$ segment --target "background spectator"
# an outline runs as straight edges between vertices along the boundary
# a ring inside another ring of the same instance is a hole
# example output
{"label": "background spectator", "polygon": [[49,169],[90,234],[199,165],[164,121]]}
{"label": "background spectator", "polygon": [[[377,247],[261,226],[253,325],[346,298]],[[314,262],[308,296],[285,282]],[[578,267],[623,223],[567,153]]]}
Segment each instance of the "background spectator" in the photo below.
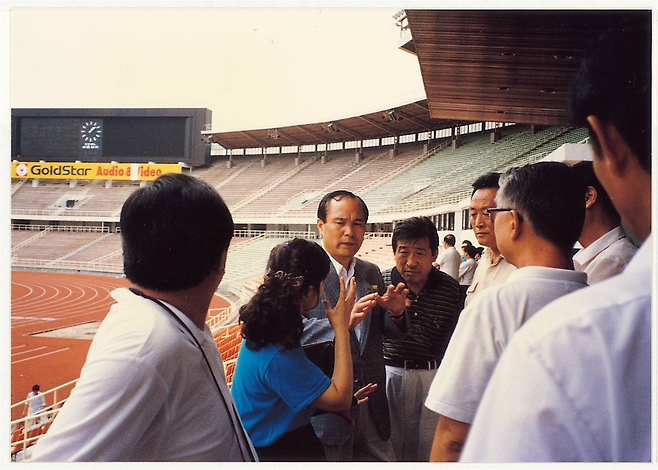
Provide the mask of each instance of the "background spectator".
{"label": "background spectator", "polygon": [[443,238],[443,249],[440,253],[437,262],[439,270],[448,274],[454,279],[457,280],[459,275],[459,266],[461,262],[461,257],[455,247],[456,242],[455,235],[449,234]]}
{"label": "background spectator", "polygon": [[467,245],[463,247],[463,258],[465,259],[461,264],[459,270],[459,282],[462,300],[461,303],[463,307],[466,296],[466,292],[472,283],[475,272],[477,268],[477,263],[475,258],[477,251],[472,245]]}
{"label": "background spectator", "polygon": [[[45,407],[45,400],[44,396],[40,391],[40,386],[36,384],[32,386],[32,391],[28,393],[25,404],[24,411],[24,416],[32,416],[37,414],[41,412]],[[33,419],[26,422],[26,428],[29,429],[32,425],[40,423],[41,419],[40,417]]]}

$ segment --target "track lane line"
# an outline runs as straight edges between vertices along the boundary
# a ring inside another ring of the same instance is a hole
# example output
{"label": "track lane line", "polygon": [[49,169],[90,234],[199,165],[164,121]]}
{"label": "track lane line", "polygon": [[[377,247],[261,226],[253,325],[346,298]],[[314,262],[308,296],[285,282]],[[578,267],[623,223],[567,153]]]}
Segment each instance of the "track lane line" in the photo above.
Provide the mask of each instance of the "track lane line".
{"label": "track lane line", "polygon": [[71,349],[67,347],[67,348],[60,349],[43,354],[27,358],[14,361],[11,362],[12,365],[15,364],[27,361],[54,354],[65,351]]}

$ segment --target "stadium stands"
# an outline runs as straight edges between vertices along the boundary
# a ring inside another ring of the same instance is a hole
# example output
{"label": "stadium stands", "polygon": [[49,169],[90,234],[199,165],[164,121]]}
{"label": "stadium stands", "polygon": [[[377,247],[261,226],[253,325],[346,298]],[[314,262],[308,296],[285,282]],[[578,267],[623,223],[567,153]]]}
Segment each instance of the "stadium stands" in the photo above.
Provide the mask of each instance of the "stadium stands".
{"label": "stadium stands", "polygon": [[394,266],[395,263],[392,249],[390,232],[382,235],[374,234],[368,234],[364,240],[361,248],[357,254],[357,257],[371,262],[379,266],[381,270],[384,270]]}
{"label": "stadium stands", "polygon": [[21,228],[36,228],[42,230],[12,230],[12,266],[26,268],[49,268],[65,270],[78,270],[94,272],[122,273],[123,267],[119,234],[100,231],[91,231],[95,227],[88,227],[90,231],[80,231],[81,227],[39,226],[22,226]]}
{"label": "stadium stands", "polygon": [[[313,223],[317,204],[322,195],[337,188],[347,189],[361,195],[368,204],[372,214],[388,214],[429,209],[458,202],[470,193],[470,182],[483,172],[497,170],[540,160],[565,142],[581,142],[588,135],[585,129],[562,127],[548,127],[536,132],[529,126],[513,126],[504,129],[503,139],[491,143],[489,131],[463,135],[459,146],[443,145],[434,152],[423,153],[423,143],[401,144],[397,156],[390,157],[390,147],[364,148],[362,158],[357,161],[353,150],[330,151],[323,160],[316,154],[303,154],[301,163],[296,166],[296,158],[288,155],[258,156],[233,156],[233,167],[227,168],[225,158],[220,158],[209,167],[193,171],[194,175],[208,181],[220,192],[234,215],[242,219],[270,217],[306,217]],[[100,181],[85,181],[72,188],[65,181],[49,180],[36,187],[15,182],[12,191],[12,219],[28,219],[33,216],[73,219],[101,217],[117,220],[123,200],[138,187],[138,182],[115,182],[109,189]],[[66,200],[75,200],[73,207],[66,207]]]}
{"label": "stadium stands", "polygon": [[[464,136],[459,147],[442,149],[407,171],[362,195],[373,212],[392,213],[415,211],[455,203],[470,195],[470,183],[480,175],[488,171],[502,171],[513,166],[539,161],[564,142],[582,141],[580,132],[568,135],[570,128],[552,127],[533,134],[526,128],[511,134],[499,141],[491,143],[487,135],[477,134]],[[402,195],[398,203],[389,195]],[[379,198],[388,197],[383,201]],[[408,187],[406,195],[404,189]]]}
{"label": "stadium stands", "polygon": [[242,339],[240,333],[241,329],[241,325],[234,323],[227,326],[214,334],[213,336],[218,346],[224,363],[227,382],[230,386],[232,379],[236,361]]}

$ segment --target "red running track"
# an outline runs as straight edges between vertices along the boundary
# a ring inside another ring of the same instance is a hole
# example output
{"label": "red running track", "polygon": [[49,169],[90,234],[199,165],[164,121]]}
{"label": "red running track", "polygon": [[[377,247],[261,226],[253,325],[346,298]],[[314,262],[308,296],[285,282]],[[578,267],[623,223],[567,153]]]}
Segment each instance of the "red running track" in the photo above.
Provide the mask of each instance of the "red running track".
{"label": "red running track", "polygon": [[[45,391],[78,378],[91,343],[91,339],[58,338],[31,336],[35,333],[96,321],[102,321],[115,300],[109,295],[115,288],[130,286],[126,278],[43,272],[12,271],[11,282],[11,403],[15,404],[25,399],[32,386],[37,383]],[[210,308],[228,307],[228,301],[216,295]],[[12,412],[11,420],[21,418],[22,407],[16,407]]]}

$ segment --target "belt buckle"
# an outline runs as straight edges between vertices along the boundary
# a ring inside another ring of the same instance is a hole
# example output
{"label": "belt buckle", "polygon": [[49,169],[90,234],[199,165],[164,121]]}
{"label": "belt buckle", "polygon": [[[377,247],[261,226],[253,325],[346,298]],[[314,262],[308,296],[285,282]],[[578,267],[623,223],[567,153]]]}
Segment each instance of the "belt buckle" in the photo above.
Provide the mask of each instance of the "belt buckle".
{"label": "belt buckle", "polygon": [[437,368],[437,360],[416,361],[408,360],[403,360],[403,369],[428,370],[432,370]]}

